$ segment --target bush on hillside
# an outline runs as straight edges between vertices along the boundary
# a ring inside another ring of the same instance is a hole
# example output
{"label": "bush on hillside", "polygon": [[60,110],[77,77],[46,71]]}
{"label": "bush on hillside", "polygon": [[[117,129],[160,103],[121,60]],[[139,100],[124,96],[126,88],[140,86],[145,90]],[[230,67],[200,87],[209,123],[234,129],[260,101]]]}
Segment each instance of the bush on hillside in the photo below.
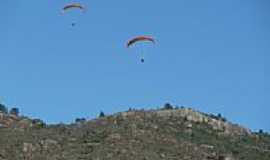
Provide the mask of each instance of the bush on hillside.
{"label": "bush on hillside", "polygon": [[99,115],[100,118],[105,117],[105,114],[102,110]]}
{"label": "bush on hillside", "polygon": [[19,115],[19,109],[17,108],[11,108],[10,112],[9,113],[9,114],[17,116]]}
{"label": "bush on hillside", "polygon": [[32,122],[36,127],[41,128],[42,128],[46,127],[46,123],[40,119],[33,119]]}
{"label": "bush on hillside", "polygon": [[7,114],[8,113],[8,109],[5,105],[1,104],[0,105],[0,112],[6,113]]}
{"label": "bush on hillside", "polygon": [[175,108],[169,103],[166,103],[164,106],[165,111],[166,110],[171,110]]}
{"label": "bush on hillside", "polygon": [[84,118],[76,118],[75,121],[77,123],[82,123],[86,121],[86,119]]}

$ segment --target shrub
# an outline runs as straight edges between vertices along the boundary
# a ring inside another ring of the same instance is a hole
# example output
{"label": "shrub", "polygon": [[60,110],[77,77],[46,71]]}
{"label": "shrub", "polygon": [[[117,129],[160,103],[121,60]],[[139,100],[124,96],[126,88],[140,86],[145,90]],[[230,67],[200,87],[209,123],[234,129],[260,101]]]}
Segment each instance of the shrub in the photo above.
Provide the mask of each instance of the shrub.
{"label": "shrub", "polygon": [[169,110],[175,109],[174,108],[170,103],[166,103],[164,106],[164,109]]}
{"label": "shrub", "polygon": [[19,115],[19,109],[17,108],[12,108],[9,113],[10,114],[17,116]]}
{"label": "shrub", "polygon": [[32,122],[34,125],[40,128],[42,128],[46,127],[46,123],[40,119],[33,119]]}
{"label": "shrub", "polygon": [[100,118],[105,117],[105,115],[103,111],[101,111],[99,115]]}
{"label": "shrub", "polygon": [[8,113],[8,110],[6,106],[2,104],[0,104],[0,112],[7,113]]}
{"label": "shrub", "polygon": [[86,121],[86,119],[84,118],[76,118],[75,121],[77,123],[81,123]]}
{"label": "shrub", "polygon": [[223,122],[227,122],[227,119],[224,117],[223,117],[221,119]]}

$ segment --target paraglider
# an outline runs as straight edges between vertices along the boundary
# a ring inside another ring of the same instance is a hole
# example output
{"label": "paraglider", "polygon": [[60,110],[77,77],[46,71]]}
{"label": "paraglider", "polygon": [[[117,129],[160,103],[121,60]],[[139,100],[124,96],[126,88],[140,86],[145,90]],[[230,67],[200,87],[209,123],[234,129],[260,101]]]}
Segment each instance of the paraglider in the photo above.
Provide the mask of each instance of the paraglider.
{"label": "paraglider", "polygon": [[71,9],[79,9],[83,11],[86,9],[80,4],[78,3],[71,3],[73,4],[69,4],[63,7],[62,12],[63,10],[63,13]]}
{"label": "paraglider", "polygon": [[[151,37],[147,36],[137,36],[139,37],[132,38],[132,39],[128,41],[126,46],[128,47],[126,48],[129,48],[139,42],[150,42],[154,44],[155,44],[155,39]],[[141,58],[141,63],[144,63],[145,62],[144,58]]]}
{"label": "paraglider", "polygon": [[146,36],[139,36],[134,38],[129,41],[128,40],[127,47],[128,48],[134,44],[138,42],[144,41],[148,41],[153,43],[154,45],[155,43],[155,42],[154,38]]}
{"label": "paraglider", "polygon": [[[66,5],[62,8],[62,14],[65,14],[67,11],[76,9],[81,11],[84,12],[86,10],[85,7],[78,3],[74,3]],[[77,24],[74,22],[70,24],[72,25],[71,26],[73,27]]]}

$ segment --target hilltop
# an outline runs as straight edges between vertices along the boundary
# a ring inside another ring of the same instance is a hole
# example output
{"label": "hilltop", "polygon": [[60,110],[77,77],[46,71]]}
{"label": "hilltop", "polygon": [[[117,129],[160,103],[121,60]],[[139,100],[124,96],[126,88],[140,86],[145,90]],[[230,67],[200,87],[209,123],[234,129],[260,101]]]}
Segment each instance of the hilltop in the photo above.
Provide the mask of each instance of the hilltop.
{"label": "hilltop", "polygon": [[100,117],[92,120],[78,119],[73,124],[67,124],[47,125],[42,121],[37,119],[33,120],[29,118],[17,115],[0,112],[0,160],[106,160],[205,160],[270,160],[270,136],[266,133],[256,133],[246,128],[228,121],[220,115],[207,114],[186,107],[175,108],[167,104],[164,108],[155,110],[140,110],[130,109],[129,111],[117,113],[112,115],[103,115]]}

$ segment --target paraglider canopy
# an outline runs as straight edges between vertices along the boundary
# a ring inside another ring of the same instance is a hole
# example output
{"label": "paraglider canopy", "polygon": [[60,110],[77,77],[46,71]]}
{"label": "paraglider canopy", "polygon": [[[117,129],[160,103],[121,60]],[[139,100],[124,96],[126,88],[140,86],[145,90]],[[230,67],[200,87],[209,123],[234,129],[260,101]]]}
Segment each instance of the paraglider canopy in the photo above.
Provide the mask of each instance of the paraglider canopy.
{"label": "paraglider canopy", "polygon": [[[150,42],[154,44],[155,44],[155,39],[151,37],[147,36],[138,36],[134,38],[133,38],[127,42],[126,46],[128,47],[126,48],[130,48],[130,47],[138,42]],[[145,61],[145,59],[143,58],[140,59],[141,63],[144,63]]]}
{"label": "paraglider canopy", "polygon": [[[62,10],[61,14],[66,14],[66,12],[68,12],[70,10],[78,10],[84,12],[85,11],[85,7],[78,3],[71,3],[73,4],[68,4],[63,7]],[[70,24],[72,25],[71,26],[73,27],[77,24],[74,22]],[[73,21],[75,21],[74,19]]]}
{"label": "paraglider canopy", "polygon": [[152,42],[154,45],[155,41],[154,38],[147,36],[140,36],[136,37],[128,41],[127,45],[127,49],[128,48],[134,44],[138,42],[147,41]]}
{"label": "paraglider canopy", "polygon": [[62,10],[64,12],[65,12],[71,9],[79,9],[83,11],[86,9],[80,4],[78,3],[73,3],[71,4],[65,5]]}

